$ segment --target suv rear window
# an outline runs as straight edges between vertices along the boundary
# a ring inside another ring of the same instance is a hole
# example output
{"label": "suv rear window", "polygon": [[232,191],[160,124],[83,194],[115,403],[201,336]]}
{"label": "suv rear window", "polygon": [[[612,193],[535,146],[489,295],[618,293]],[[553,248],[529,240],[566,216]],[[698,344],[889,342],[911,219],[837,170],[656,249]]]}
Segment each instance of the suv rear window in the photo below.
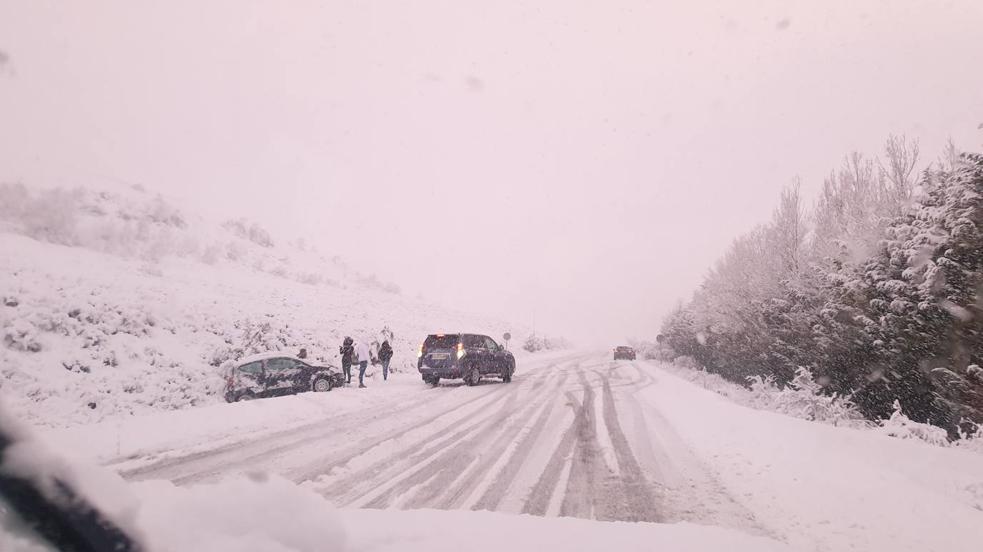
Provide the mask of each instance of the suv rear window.
{"label": "suv rear window", "polygon": [[476,348],[484,348],[485,346],[483,336],[467,334],[462,336],[462,341],[465,347],[469,349]]}
{"label": "suv rear window", "polygon": [[427,337],[423,345],[424,350],[441,349],[451,349],[456,348],[459,341],[460,336],[456,334],[452,334],[450,335],[431,335]]}

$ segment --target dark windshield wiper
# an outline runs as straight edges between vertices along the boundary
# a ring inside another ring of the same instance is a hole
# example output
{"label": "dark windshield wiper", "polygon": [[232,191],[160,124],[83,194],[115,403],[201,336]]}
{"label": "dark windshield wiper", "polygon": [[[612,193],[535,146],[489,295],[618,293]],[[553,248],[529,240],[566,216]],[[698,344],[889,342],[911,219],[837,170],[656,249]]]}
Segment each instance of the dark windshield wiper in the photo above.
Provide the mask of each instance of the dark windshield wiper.
{"label": "dark windshield wiper", "polygon": [[45,493],[40,487],[40,482],[8,471],[3,468],[6,455],[17,440],[0,423],[0,498],[31,530],[57,550],[71,552],[138,552],[143,549],[137,542],[90,504],[64,481],[56,477],[52,477],[51,491]]}

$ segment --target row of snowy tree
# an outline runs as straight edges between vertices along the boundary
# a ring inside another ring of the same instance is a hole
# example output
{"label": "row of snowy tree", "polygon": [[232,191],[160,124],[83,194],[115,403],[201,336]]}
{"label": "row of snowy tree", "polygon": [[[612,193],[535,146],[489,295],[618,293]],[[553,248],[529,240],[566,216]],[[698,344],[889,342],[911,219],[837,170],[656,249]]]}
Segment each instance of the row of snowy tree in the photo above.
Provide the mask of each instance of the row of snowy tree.
{"label": "row of snowy tree", "polygon": [[802,366],[813,374],[825,394],[849,396],[868,419],[890,417],[896,399],[910,418],[945,428],[954,436],[965,421],[983,422],[983,194],[983,155],[957,152],[951,145],[940,159],[919,170],[918,143],[891,136],[882,156],[871,158],[855,153],[847,157],[842,167],[827,178],[814,205],[806,209],[797,184],[784,190],[771,221],[738,238],[707,276],[693,298],[664,320],[662,344],[672,355],[690,356],[709,371],[746,385],[750,377],[772,376],[780,384],[789,382]]}

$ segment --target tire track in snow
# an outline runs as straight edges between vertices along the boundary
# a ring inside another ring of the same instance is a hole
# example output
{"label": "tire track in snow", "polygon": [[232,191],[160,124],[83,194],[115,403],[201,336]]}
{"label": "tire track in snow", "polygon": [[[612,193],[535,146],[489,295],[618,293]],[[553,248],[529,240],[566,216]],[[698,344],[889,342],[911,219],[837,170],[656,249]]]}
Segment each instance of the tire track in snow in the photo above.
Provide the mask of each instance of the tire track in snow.
{"label": "tire track in snow", "polygon": [[[396,454],[379,459],[365,469],[346,475],[347,481],[338,483],[321,491],[326,496],[331,498],[340,506],[355,504],[372,494],[377,493],[366,506],[380,508],[385,507],[387,503],[376,503],[386,497],[392,497],[395,493],[395,488],[406,476],[405,472],[424,464],[457,446],[482,426],[488,423],[487,417],[465,422],[463,428],[459,419],[446,426],[441,426],[437,433],[427,433]],[[349,457],[333,464],[332,468],[349,462],[355,458],[364,455],[369,451],[362,449]],[[514,396],[507,396],[504,403],[497,412],[506,411],[514,401]],[[458,428],[448,435],[440,435],[446,428]],[[414,425],[403,433],[421,430],[420,426]]]}
{"label": "tire track in snow", "polygon": [[[238,452],[263,442],[265,450],[270,450],[270,444],[275,448],[285,447],[305,441],[311,438],[312,434],[319,433],[326,426],[351,416],[351,412],[327,416],[315,422],[309,423],[284,431],[277,433],[271,437],[252,437],[217,447],[189,454],[171,457],[138,467],[129,469],[119,470],[119,474],[126,479],[137,480],[149,478],[144,476],[150,475],[154,478],[166,477],[165,472],[172,468],[178,468],[219,456],[225,455],[231,452]],[[111,469],[116,465],[136,458],[130,457],[110,461],[102,465]],[[409,408],[414,408],[428,402],[430,398],[422,398],[412,402]]]}
{"label": "tire track in snow", "polygon": [[555,409],[557,397],[547,397],[547,404],[530,430],[517,445],[516,451],[498,473],[495,479],[485,491],[472,508],[474,510],[488,510],[492,511],[497,508],[515,480],[522,467],[526,466],[526,462],[542,434],[547,423]]}
{"label": "tire track in snow", "polygon": [[[500,410],[506,410],[511,402],[516,401],[516,394],[508,392],[510,386],[514,392],[523,385],[533,385],[547,375],[538,375],[516,381],[515,385],[497,385],[494,391],[481,397],[495,396],[488,404],[465,405],[469,409],[463,412],[461,407],[446,410],[426,420],[408,422],[400,427],[372,440],[368,443],[364,442],[357,444],[342,456],[317,460],[302,470],[289,473],[290,478],[296,481],[315,480],[339,468],[343,468],[358,458],[370,455],[373,450],[391,441],[395,441],[416,431],[431,430],[427,434],[416,439],[396,453],[375,461],[368,466],[347,475],[347,481],[334,482],[331,487],[322,490],[322,495],[339,497],[354,491],[356,487],[383,475],[385,471],[397,468],[396,464],[421,456],[425,458],[458,441],[477,424],[456,431],[448,436],[442,434],[448,429],[460,424],[460,419],[473,415],[471,408],[476,412],[481,412],[501,402],[505,403]],[[449,416],[457,413],[460,417]],[[435,435],[439,436],[435,443]]]}
{"label": "tire track in snow", "polygon": [[[172,459],[153,465],[123,473],[124,478],[135,480],[154,478],[166,478],[179,485],[192,483],[240,469],[261,469],[264,462],[307,447],[318,447],[320,441],[325,441],[340,435],[336,425],[342,418],[348,426],[363,428],[374,423],[381,423],[376,412],[365,412],[358,414],[346,413],[323,420],[283,435],[259,438],[235,445],[195,454],[189,457]],[[494,389],[482,394],[457,401],[417,424],[426,424],[465,407],[484,400],[492,402],[505,398],[504,391]],[[375,437],[372,441],[381,441],[392,439],[416,426],[412,426],[385,433],[382,438]],[[434,403],[432,398],[426,397],[416,401],[406,410],[415,411]],[[360,451],[368,445],[364,442],[357,445]]]}
{"label": "tire track in snow", "polygon": [[598,471],[597,460],[601,454],[595,431],[594,410],[595,393],[581,368],[577,374],[583,390],[583,399],[574,417],[573,426],[575,441],[570,471],[563,500],[560,507],[560,516],[585,518],[590,519],[594,517],[594,511],[597,494],[598,479],[604,476]]}
{"label": "tire track in snow", "polygon": [[603,413],[606,425],[618,462],[620,473],[620,480],[624,488],[625,505],[627,509],[623,517],[620,512],[616,515],[618,520],[633,521],[662,521],[651,486],[633,453],[627,438],[622,430],[619,420],[610,383],[608,376],[602,376],[602,388],[605,398],[603,406]]}
{"label": "tire track in snow", "polygon": [[[436,447],[436,453],[416,461],[408,468],[412,470],[409,474],[405,474],[385,490],[363,505],[372,508],[384,508],[390,506],[394,501],[401,500],[404,507],[410,508],[421,507],[441,507],[438,499],[476,462],[483,456],[487,442],[493,440],[497,434],[508,430],[510,426],[503,427],[499,422],[510,417],[514,419],[520,418],[527,412],[536,408],[536,402],[525,405],[517,414],[508,403],[496,412],[489,412],[458,433],[462,437],[449,446]],[[512,395],[513,404],[518,397],[517,393]],[[508,443],[501,443],[502,451]],[[529,393],[534,393],[535,384]],[[549,377],[549,372],[543,377]]]}
{"label": "tire track in snow", "polygon": [[[572,453],[576,438],[575,425],[571,425],[564,433],[537,482],[529,494],[521,513],[542,516],[546,515],[552,497],[559,483],[567,459]],[[572,392],[565,393],[570,406],[574,409],[575,413],[580,410],[581,406]]]}
{"label": "tire track in snow", "polygon": [[[329,494],[339,495],[351,491],[362,481],[376,478],[384,474],[384,470],[397,470],[396,464],[405,465],[404,469],[419,463],[412,459],[421,454],[427,457],[439,452],[439,447],[445,447],[455,443],[465,437],[467,433],[486,420],[482,419],[461,428],[461,419],[451,419],[447,424],[422,424],[418,421],[408,424],[407,431],[390,439],[379,440],[374,446],[379,446],[414,431],[428,432],[406,444],[397,444],[397,450],[372,460],[369,464],[346,475],[348,482],[335,483]],[[499,388],[503,397],[486,405],[480,405],[474,411],[479,412],[500,401],[514,401],[518,398],[507,391],[519,391],[523,385],[539,385],[548,375],[544,373],[531,378],[526,378],[507,385],[511,389]],[[345,467],[350,462],[364,456],[371,456],[374,447],[360,448],[350,455],[337,459],[328,467],[332,470]],[[314,479],[325,474],[325,462],[317,462],[302,475],[297,475],[293,478],[300,480]],[[455,412],[462,418],[473,416],[472,412]],[[445,434],[450,428],[455,430],[449,435]],[[447,417],[441,416],[439,421],[446,421]]]}
{"label": "tire track in snow", "polygon": [[[534,443],[523,438],[517,444],[515,439],[516,435],[528,426],[528,419],[532,417],[545,422],[544,411],[547,415],[552,410],[554,393],[546,393],[538,396],[536,401],[532,403],[530,407],[514,416],[510,417],[511,423],[504,427],[496,440],[486,451],[481,453],[473,471],[482,477],[462,477],[457,484],[446,493],[443,500],[437,507],[444,509],[451,509],[460,506],[479,486],[483,479],[490,478],[498,473],[492,471],[503,455],[509,453],[509,446],[515,443],[517,447],[512,452],[511,457],[520,451],[528,454],[528,450],[523,451],[522,447],[531,447]],[[561,390],[567,379],[567,373],[563,371],[554,386]]]}
{"label": "tire track in snow", "polygon": [[[573,418],[523,507],[523,513],[538,515],[549,515],[550,504],[559,501],[558,515],[603,520],[658,521],[660,517],[658,503],[643,470],[635,458],[627,437],[621,427],[611,382],[608,376],[594,369],[590,372],[599,379],[589,378],[582,367],[577,367],[582,398],[578,401],[572,391],[567,393],[568,403],[574,411]],[[611,445],[618,471],[613,471],[605,460],[602,441]],[[638,377],[620,385],[633,386],[647,380],[646,376],[640,372]],[[598,386],[603,395],[598,409]],[[566,472],[565,486],[562,480]]]}

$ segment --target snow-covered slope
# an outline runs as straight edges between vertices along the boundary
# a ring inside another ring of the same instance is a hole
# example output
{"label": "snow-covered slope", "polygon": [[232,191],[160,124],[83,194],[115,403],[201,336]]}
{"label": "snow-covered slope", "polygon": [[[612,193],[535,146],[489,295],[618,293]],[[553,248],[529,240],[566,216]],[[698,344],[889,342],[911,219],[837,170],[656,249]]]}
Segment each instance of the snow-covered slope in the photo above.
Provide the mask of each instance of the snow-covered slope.
{"label": "snow-covered slope", "polygon": [[158,196],[135,189],[96,192],[84,190],[35,192],[22,186],[0,185],[0,392],[12,411],[38,425],[64,426],[162,409],[175,409],[220,401],[223,363],[253,351],[308,349],[313,357],[337,365],[337,347],[344,336],[379,341],[384,330],[393,332],[396,369],[409,369],[416,360],[416,347],[428,332],[463,328],[498,335],[511,328],[504,322],[455,311],[401,295],[397,286],[354,271],[342,261],[319,252],[301,240],[281,244],[256,223],[235,219],[216,223],[174,206]]}

